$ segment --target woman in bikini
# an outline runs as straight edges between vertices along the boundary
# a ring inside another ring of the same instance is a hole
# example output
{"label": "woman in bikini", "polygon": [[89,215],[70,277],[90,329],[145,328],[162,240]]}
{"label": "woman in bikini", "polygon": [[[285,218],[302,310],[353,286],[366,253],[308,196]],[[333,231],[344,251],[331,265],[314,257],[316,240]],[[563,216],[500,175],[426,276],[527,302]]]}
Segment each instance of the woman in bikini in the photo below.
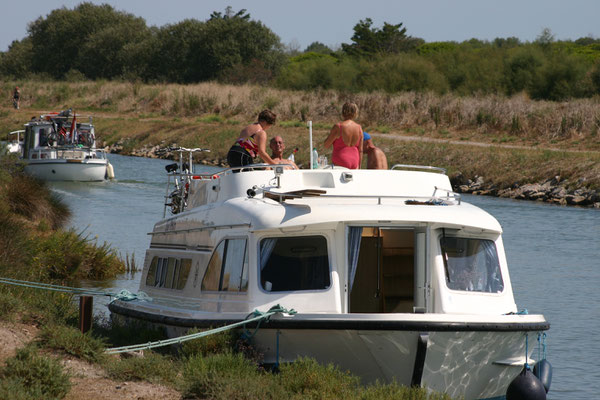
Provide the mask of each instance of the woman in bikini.
{"label": "woman in bikini", "polygon": [[352,120],[358,116],[358,108],[356,104],[352,103],[344,103],[342,110],[343,121],[334,125],[324,143],[325,148],[329,148],[333,145],[332,160],[333,166],[340,166],[352,169],[360,169],[361,165],[363,150],[363,132],[361,126]]}
{"label": "woman in bikini", "polygon": [[269,110],[263,110],[258,116],[258,121],[245,127],[241,132],[235,143],[230,149],[227,156],[227,160],[230,167],[238,167],[253,164],[256,156],[260,157],[264,163],[271,164],[275,164],[271,157],[267,154],[266,149],[267,137],[266,130],[275,124],[276,120],[276,115]]}

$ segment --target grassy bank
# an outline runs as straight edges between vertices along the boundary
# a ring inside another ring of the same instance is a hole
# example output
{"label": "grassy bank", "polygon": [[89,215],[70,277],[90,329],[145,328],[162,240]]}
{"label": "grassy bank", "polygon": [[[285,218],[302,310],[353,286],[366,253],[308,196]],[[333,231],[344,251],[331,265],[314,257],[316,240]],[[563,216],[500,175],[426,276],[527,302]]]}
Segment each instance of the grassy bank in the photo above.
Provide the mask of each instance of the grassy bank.
{"label": "grassy bank", "polygon": [[[99,139],[106,145],[115,145],[125,155],[136,149],[174,143],[189,147],[209,147],[213,152],[199,156],[214,162],[224,162],[226,153],[243,125],[255,119],[256,114],[263,108],[271,108],[277,113],[279,122],[268,134],[283,135],[288,149],[300,147],[296,160],[307,166],[309,157],[306,121],[313,120],[315,142],[319,153],[324,153],[321,144],[333,123],[338,120],[341,104],[348,100],[355,101],[361,110],[358,120],[365,130],[373,134],[375,143],[386,152],[390,164],[428,164],[448,168],[449,174],[471,179],[484,176],[487,186],[503,189],[519,184],[534,183],[560,176],[569,190],[584,188],[595,190],[600,189],[600,110],[598,98],[559,102],[532,101],[522,95],[510,97],[494,96],[463,97],[410,92],[393,95],[378,93],[349,94],[331,91],[295,92],[247,85],[237,86],[208,83],[192,85],[157,85],[100,81],[76,83],[20,81],[23,93],[22,110],[0,109],[0,130],[6,132],[20,128],[32,116],[47,111],[72,107],[79,113],[93,115]],[[6,82],[1,85],[6,93],[14,82]]]}

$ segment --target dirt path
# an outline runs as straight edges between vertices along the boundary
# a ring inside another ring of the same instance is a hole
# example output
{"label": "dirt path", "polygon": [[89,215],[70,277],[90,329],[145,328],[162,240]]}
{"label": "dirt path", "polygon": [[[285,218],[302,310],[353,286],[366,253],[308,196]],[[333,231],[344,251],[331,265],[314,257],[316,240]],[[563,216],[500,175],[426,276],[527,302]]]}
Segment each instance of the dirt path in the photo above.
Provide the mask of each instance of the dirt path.
{"label": "dirt path", "polygon": [[[101,400],[112,400],[116,399],[127,400],[176,400],[182,398],[181,394],[173,389],[160,385],[143,382],[117,381],[109,378],[101,367],[67,356],[59,356],[64,367],[70,372],[72,387],[65,399],[70,400],[90,399]],[[0,365],[4,365],[5,361],[15,355],[17,350],[36,338],[38,330],[35,326],[0,321]]]}

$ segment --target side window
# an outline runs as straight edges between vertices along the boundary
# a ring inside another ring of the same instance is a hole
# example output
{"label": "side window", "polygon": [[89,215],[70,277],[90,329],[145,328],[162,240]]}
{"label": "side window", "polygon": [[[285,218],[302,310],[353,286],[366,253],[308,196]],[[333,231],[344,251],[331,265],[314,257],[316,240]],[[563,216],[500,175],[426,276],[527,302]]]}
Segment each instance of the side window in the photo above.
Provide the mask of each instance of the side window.
{"label": "side window", "polygon": [[208,266],[202,281],[201,290],[204,291],[218,291],[220,282],[221,270],[223,259],[224,250],[226,241],[222,241],[217,247],[214,251],[208,264]]}
{"label": "side window", "polygon": [[146,285],[149,286],[182,290],[185,286],[190,272],[192,260],[190,259],[183,259],[171,257],[153,257],[153,258],[149,267],[146,279]]}
{"label": "side window", "polygon": [[201,289],[204,291],[216,291],[243,292],[247,290],[248,281],[247,276],[248,265],[247,246],[247,240],[244,238],[236,238],[222,240],[213,253],[202,281]]}
{"label": "side window", "polygon": [[155,282],[157,269],[158,257],[153,257],[150,267],[149,267],[146,279],[146,286],[155,286]]}
{"label": "side window", "polygon": [[490,240],[476,239],[453,237],[443,237],[440,241],[446,275],[446,282],[449,289],[467,291],[495,293],[499,293],[503,291],[504,287],[502,276],[500,270],[499,261],[496,247],[494,242]]}
{"label": "side window", "polygon": [[181,261],[181,265],[178,276],[176,282],[177,282],[176,289],[181,290],[184,288],[190,273],[192,263],[192,259],[182,259]]}
{"label": "side window", "polygon": [[260,256],[259,260],[261,285],[264,290],[273,292],[305,290],[320,290],[327,289],[330,285],[329,261],[326,238],[322,236],[304,236],[300,237],[283,237],[262,239],[260,246]]}
{"label": "side window", "polygon": [[228,291],[237,292],[241,290],[242,278],[243,271],[248,269],[245,268],[246,240],[244,239],[231,239],[227,241],[227,248],[223,268],[223,278],[221,290]]}

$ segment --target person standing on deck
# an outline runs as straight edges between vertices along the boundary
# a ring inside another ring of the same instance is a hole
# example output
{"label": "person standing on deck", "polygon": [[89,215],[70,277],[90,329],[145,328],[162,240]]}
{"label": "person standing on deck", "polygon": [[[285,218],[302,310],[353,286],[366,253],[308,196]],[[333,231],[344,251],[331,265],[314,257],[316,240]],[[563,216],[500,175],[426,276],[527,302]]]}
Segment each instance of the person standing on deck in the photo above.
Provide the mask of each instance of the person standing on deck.
{"label": "person standing on deck", "polygon": [[345,167],[351,169],[360,169],[361,165],[363,149],[363,134],[361,126],[352,120],[358,116],[358,108],[356,104],[347,102],[342,106],[342,113],[343,121],[336,124],[331,128],[330,133],[324,143],[325,148],[330,148],[333,144],[332,161],[333,165]]}

